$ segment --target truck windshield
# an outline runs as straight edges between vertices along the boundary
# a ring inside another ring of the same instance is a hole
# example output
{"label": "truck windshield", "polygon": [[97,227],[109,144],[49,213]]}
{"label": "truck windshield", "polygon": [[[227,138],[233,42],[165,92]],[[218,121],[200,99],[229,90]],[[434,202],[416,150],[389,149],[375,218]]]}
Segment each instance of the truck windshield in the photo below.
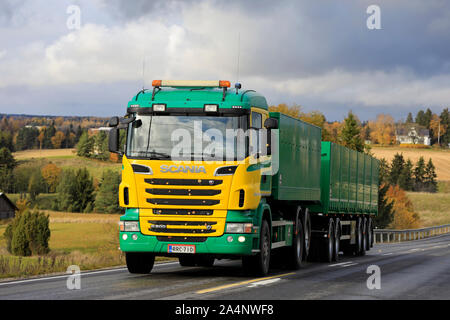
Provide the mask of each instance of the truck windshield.
{"label": "truck windshield", "polygon": [[248,115],[232,116],[196,116],[174,115],[136,115],[136,120],[128,126],[126,153],[128,158],[185,160],[242,160],[246,158],[247,142],[245,136],[248,120]]}

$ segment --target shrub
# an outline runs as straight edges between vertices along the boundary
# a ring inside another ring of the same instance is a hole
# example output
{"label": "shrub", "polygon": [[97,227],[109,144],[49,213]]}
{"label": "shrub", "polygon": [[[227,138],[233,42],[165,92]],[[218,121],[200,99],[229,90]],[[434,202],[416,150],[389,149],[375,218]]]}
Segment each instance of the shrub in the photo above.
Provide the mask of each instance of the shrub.
{"label": "shrub", "polygon": [[25,256],[45,254],[49,252],[49,248],[48,244],[50,236],[49,221],[49,217],[41,212],[25,210],[25,212],[19,213],[7,227],[4,234],[7,244],[7,250],[12,254],[20,256]]}

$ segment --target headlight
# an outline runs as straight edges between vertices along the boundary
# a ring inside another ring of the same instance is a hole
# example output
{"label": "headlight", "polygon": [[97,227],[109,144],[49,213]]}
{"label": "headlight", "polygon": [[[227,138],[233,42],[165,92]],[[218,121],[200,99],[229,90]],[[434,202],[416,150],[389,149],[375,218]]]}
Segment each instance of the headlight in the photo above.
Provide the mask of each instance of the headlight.
{"label": "headlight", "polygon": [[227,223],[226,232],[227,233],[252,233],[253,224],[251,223]]}
{"label": "headlight", "polygon": [[119,224],[119,228],[121,232],[138,232],[140,231],[139,226],[139,222],[137,221],[120,221]]}

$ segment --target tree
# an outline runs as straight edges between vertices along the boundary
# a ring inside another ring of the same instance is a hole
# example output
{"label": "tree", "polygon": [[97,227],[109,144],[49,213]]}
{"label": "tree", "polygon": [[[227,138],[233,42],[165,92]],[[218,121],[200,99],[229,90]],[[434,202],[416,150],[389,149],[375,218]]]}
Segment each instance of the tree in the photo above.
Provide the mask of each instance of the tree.
{"label": "tree", "polygon": [[108,136],[104,131],[103,131],[98,132],[94,137],[94,144],[93,148],[95,155],[96,158],[103,160],[107,160],[109,157],[108,140]]}
{"label": "tree", "polygon": [[380,185],[383,184],[387,184],[389,180],[389,175],[390,169],[388,164],[385,158],[383,158],[380,160],[379,173],[379,181]]}
{"label": "tree", "polygon": [[444,135],[447,129],[447,124],[441,123],[441,118],[437,115],[435,114],[434,113],[430,122],[430,129],[432,137],[437,141],[441,139],[439,138]]}
{"label": "tree", "polygon": [[38,168],[37,170],[35,170],[30,179],[28,187],[28,192],[32,201],[35,201],[38,195],[45,192],[47,188],[45,181],[42,176],[41,172]]}
{"label": "tree", "polygon": [[48,245],[51,234],[49,226],[49,216],[37,211],[33,212],[33,211],[26,210],[23,212],[18,214],[8,226],[5,231],[5,236],[7,244],[7,250],[14,255],[27,256],[38,254],[39,255],[49,253],[49,245]]}
{"label": "tree", "polygon": [[395,123],[393,118],[389,115],[379,114],[375,122],[371,121],[369,123],[369,127],[371,128],[370,137],[372,142],[384,145],[392,145],[395,141]]}
{"label": "tree", "polygon": [[390,186],[386,183],[382,183],[379,187],[378,198],[378,214],[374,218],[374,223],[376,227],[381,229],[386,228],[390,225],[393,219],[393,201],[386,196],[387,192]]}
{"label": "tree", "polygon": [[426,166],[425,171],[424,180],[425,190],[433,193],[437,192],[437,183],[436,178],[437,176],[435,172],[435,167],[433,163],[432,164],[432,159],[430,158]]}
{"label": "tree", "polygon": [[407,117],[406,122],[407,123],[409,124],[414,122],[413,117],[411,112],[409,112]]}
{"label": "tree", "polygon": [[276,106],[269,106],[269,111],[272,112],[279,112],[290,116],[296,118],[300,118],[301,105],[297,105],[289,106],[283,103]]}
{"label": "tree", "polygon": [[76,147],[77,151],[77,155],[83,157],[90,157],[93,151],[94,143],[93,139],[90,137],[87,131],[84,131],[80,138]]}
{"label": "tree", "polygon": [[51,138],[51,142],[54,148],[56,149],[61,148],[61,146],[65,138],[65,134],[61,131],[57,131],[53,137]]}
{"label": "tree", "polygon": [[9,170],[11,170],[16,166],[16,162],[11,152],[8,148],[4,147],[3,147],[1,148],[0,149],[0,167],[4,167]]}
{"label": "tree", "polygon": [[49,163],[41,169],[41,174],[45,181],[48,186],[48,193],[52,193],[56,192],[57,185],[58,185],[62,170],[54,164],[53,163]]}
{"label": "tree", "polygon": [[0,147],[6,147],[10,152],[14,152],[15,151],[14,148],[13,139],[12,134],[6,131],[0,131]]}
{"label": "tree", "polygon": [[412,229],[420,227],[419,217],[414,211],[413,206],[411,202],[408,198],[404,190],[403,190],[398,186],[390,186],[386,194],[387,198],[393,199],[393,211],[394,213],[393,220],[389,227],[395,229]]}
{"label": "tree", "polygon": [[444,126],[446,129],[444,133],[442,134],[441,139],[441,143],[444,145],[448,146],[450,143],[450,113],[448,108],[447,108],[443,110],[440,116],[441,126]]}
{"label": "tree", "polygon": [[95,201],[95,211],[102,213],[116,213],[120,212],[120,209],[118,200],[119,186],[121,178],[120,179],[120,174],[108,169],[103,172],[102,178],[100,183],[99,190],[97,193]]}
{"label": "tree", "polygon": [[424,189],[425,183],[424,185],[425,179],[425,162],[423,157],[420,157],[418,161],[414,170],[414,175],[415,179],[414,184],[414,191],[423,191]]}
{"label": "tree", "polygon": [[350,111],[347,118],[345,118],[342,130],[339,139],[342,145],[351,149],[355,150],[359,152],[364,152],[364,142],[362,142],[360,125],[358,123],[357,119],[354,114]]}
{"label": "tree", "polygon": [[413,172],[413,165],[410,159],[408,159],[405,165],[404,165],[398,178],[398,184],[401,189],[408,191],[412,191],[414,187]]}
{"label": "tree", "polygon": [[399,182],[399,178],[404,167],[405,163],[404,158],[402,154],[397,153],[394,157],[390,168],[389,179],[389,183],[392,185],[397,185]]}
{"label": "tree", "polygon": [[64,170],[59,184],[57,188],[58,196],[57,200],[59,210],[74,212],[83,212],[89,204],[94,201],[94,193],[93,180],[86,168],[77,170],[75,173],[72,169]]}

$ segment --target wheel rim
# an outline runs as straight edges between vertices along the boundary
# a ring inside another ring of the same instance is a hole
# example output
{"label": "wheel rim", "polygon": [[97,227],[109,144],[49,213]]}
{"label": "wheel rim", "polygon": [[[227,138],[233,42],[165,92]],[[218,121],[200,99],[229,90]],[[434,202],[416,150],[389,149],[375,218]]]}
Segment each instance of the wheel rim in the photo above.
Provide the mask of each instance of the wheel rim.
{"label": "wheel rim", "polygon": [[[309,231],[307,230],[311,229],[309,227],[309,222],[310,224],[309,219],[306,225],[307,227],[305,234],[305,246],[306,250],[310,249],[309,248]],[[307,252],[309,251],[305,251]]]}
{"label": "wheel rim", "polygon": [[300,237],[301,235],[299,232],[297,235],[297,249],[296,247],[297,256],[298,260],[301,256],[301,241]]}
{"label": "wheel rim", "polygon": [[264,236],[263,247],[262,246],[263,263],[266,270],[267,268],[269,257],[269,243],[267,234],[265,234]]}
{"label": "wheel rim", "polygon": [[337,258],[339,255],[340,247],[340,243],[338,235],[339,235],[339,232],[336,233],[335,242],[335,253]]}
{"label": "wheel rim", "polygon": [[334,227],[332,223],[330,226],[329,235],[329,240],[328,238],[329,244],[329,256],[332,260],[334,248],[335,244],[334,237],[334,232],[332,228]]}

